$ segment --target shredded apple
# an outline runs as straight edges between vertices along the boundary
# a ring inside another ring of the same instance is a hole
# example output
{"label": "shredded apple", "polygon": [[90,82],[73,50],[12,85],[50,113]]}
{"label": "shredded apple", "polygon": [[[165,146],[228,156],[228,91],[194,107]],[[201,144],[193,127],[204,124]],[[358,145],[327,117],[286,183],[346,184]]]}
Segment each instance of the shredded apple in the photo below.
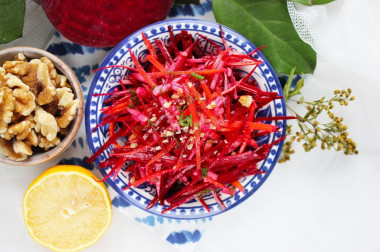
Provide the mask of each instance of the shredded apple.
{"label": "shredded apple", "polygon": [[[111,66],[126,68],[133,72],[120,81],[120,87],[105,95],[102,121],[97,127],[108,125],[110,137],[87,162],[92,162],[106,149],[112,146],[112,152],[107,160],[100,163],[100,168],[112,167],[111,171],[104,177],[103,181],[112,176],[116,178],[124,165],[133,161],[126,170],[129,174],[129,184],[124,190],[135,187],[147,182],[156,187],[156,194],[147,207],[148,209],[165,201],[170,204],[162,213],[169,211],[193,199],[198,200],[206,210],[211,211],[202,197],[211,193],[222,210],[226,208],[221,199],[219,193],[234,195],[238,189],[244,193],[244,188],[238,180],[243,177],[264,173],[257,166],[258,162],[265,159],[271,147],[283,140],[283,137],[271,143],[258,146],[257,137],[277,131],[279,127],[262,122],[270,120],[289,119],[289,117],[276,117],[256,118],[256,111],[273,100],[282,98],[278,93],[262,91],[251,76],[258,65],[262,62],[252,57],[260,48],[248,54],[243,54],[228,47],[222,31],[223,47],[199,34],[199,38],[206,40],[216,47],[217,54],[199,55],[195,52],[200,39],[195,39],[186,30],[175,35],[169,25],[170,42],[167,47],[162,40],[154,40],[155,48],[142,32],[142,36],[149,53],[146,57],[150,64],[143,68],[136,56],[130,51],[135,68],[124,66]],[[252,71],[243,77],[235,69],[235,67],[253,65]],[[126,142],[121,145],[116,141],[122,137]],[[116,123],[118,130],[114,131]]]}

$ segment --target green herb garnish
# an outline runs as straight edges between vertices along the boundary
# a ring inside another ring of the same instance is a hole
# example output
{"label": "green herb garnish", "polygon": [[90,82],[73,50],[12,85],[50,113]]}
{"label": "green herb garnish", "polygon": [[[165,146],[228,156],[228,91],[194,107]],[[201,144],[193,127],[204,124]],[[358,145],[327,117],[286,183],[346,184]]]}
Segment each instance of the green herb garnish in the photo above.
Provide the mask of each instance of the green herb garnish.
{"label": "green herb garnish", "polygon": [[202,80],[205,78],[204,76],[197,74],[193,72],[192,71],[190,75],[195,78]]}
{"label": "green herb garnish", "polygon": [[179,120],[180,127],[181,126],[185,127],[187,126],[191,126],[192,128],[192,115],[186,116],[184,117],[183,113],[182,115],[181,113]]}
{"label": "green herb garnish", "polygon": [[208,169],[209,168],[204,167],[202,169],[201,167],[202,177],[207,177]]}

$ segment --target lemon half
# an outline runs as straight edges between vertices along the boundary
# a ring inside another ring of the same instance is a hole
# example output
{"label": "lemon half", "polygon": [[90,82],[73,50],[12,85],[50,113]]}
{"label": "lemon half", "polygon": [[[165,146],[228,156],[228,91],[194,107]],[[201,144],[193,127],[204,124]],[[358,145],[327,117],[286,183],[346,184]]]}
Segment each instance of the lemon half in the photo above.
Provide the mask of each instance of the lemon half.
{"label": "lemon half", "polygon": [[112,214],[112,210],[111,201],[104,183],[96,182],[92,173],[84,168],[73,165],[58,165],[47,170],[34,180],[25,193],[23,200],[23,214],[26,227],[32,238],[40,244],[55,251],[77,251],[92,245],[102,236],[111,224]]}

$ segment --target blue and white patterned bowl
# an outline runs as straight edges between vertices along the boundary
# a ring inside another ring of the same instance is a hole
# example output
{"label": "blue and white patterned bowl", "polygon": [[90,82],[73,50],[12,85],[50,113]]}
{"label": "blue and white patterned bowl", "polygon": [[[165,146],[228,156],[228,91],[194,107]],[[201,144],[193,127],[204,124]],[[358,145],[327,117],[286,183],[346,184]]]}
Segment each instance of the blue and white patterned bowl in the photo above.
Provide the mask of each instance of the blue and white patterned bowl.
{"label": "blue and white patterned bowl", "polygon": [[[175,19],[155,23],[135,32],[126,38],[112,50],[99,67],[118,65],[134,66],[129,53],[128,48],[144,62],[148,51],[142,39],[141,32],[145,33],[149,40],[160,39],[167,42],[169,39],[168,26],[172,26],[174,33],[178,33],[182,30],[186,30],[196,38],[198,33],[203,35],[217,43],[222,44],[219,24],[203,20],[187,19]],[[92,94],[106,93],[119,85],[119,80],[130,73],[127,69],[116,67],[97,72],[92,82],[87,100],[85,120],[88,144],[93,154],[108,140],[108,128],[100,127],[91,134],[92,129],[100,122],[102,115],[100,111],[103,105],[104,96],[93,96]],[[282,146],[282,142],[271,148],[266,160],[262,161],[258,166],[267,173],[244,178],[240,181],[246,190],[245,194],[238,192],[233,196],[222,196],[223,201],[227,207],[226,211],[240,204],[255,192],[263,183],[271,173],[279,157]],[[169,205],[158,205],[148,210],[144,209],[155,195],[155,188],[146,183],[136,188],[121,190],[127,185],[128,173],[122,171],[115,180],[108,179],[108,183],[127,201],[153,214],[159,215]],[[207,212],[199,202],[194,200],[183,205],[163,215],[170,218],[183,219],[195,219],[209,217],[223,212],[211,196],[203,198],[210,207],[211,212]],[[260,52],[254,57],[264,62],[255,71],[253,76],[263,90],[277,92],[282,96],[282,89],[274,71],[264,56]],[[229,46],[236,50],[248,53],[257,48],[244,37],[232,29],[223,26],[223,31]],[[268,105],[260,111],[258,116],[282,116],[286,114],[284,99],[278,99]],[[273,123],[283,129],[259,140],[260,143],[271,142],[283,136],[286,126],[286,122],[281,120]],[[210,53],[216,48],[210,43],[201,38],[200,50]],[[102,161],[108,158],[111,150],[109,147],[96,161],[97,165]],[[110,172],[111,168],[99,169],[103,176]],[[242,71],[249,72],[249,67],[243,67]]]}

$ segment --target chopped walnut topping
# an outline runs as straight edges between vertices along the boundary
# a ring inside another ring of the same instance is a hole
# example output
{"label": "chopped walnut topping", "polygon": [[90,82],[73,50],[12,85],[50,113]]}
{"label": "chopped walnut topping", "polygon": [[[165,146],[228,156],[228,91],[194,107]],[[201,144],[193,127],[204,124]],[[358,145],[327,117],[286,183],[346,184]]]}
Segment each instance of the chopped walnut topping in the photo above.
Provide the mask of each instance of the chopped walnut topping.
{"label": "chopped walnut topping", "polygon": [[166,102],[166,104],[165,102],[163,106],[166,108],[170,108],[170,107],[172,103],[173,102]]}
{"label": "chopped walnut topping", "polygon": [[130,148],[137,148],[138,147],[138,143],[131,143]]}
{"label": "chopped walnut topping", "polygon": [[149,120],[154,123],[155,122],[157,121],[157,117],[155,116],[154,116]]}
{"label": "chopped walnut topping", "polygon": [[193,143],[190,143],[186,145],[186,146],[188,150],[192,150],[194,145]]}
{"label": "chopped walnut topping", "polygon": [[211,103],[207,105],[207,109],[211,109],[215,108],[216,104],[215,100],[214,102],[213,100]]}
{"label": "chopped walnut topping", "polygon": [[175,93],[170,97],[175,100],[180,98],[180,96],[176,93]]}
{"label": "chopped walnut topping", "polygon": [[248,95],[244,95],[240,96],[240,97],[238,101],[242,104],[241,105],[246,107],[250,107],[252,102],[253,102],[253,100],[252,96]]}
{"label": "chopped walnut topping", "polygon": [[186,101],[184,99],[180,99],[178,103],[180,104],[178,105],[182,105],[186,104]]}

